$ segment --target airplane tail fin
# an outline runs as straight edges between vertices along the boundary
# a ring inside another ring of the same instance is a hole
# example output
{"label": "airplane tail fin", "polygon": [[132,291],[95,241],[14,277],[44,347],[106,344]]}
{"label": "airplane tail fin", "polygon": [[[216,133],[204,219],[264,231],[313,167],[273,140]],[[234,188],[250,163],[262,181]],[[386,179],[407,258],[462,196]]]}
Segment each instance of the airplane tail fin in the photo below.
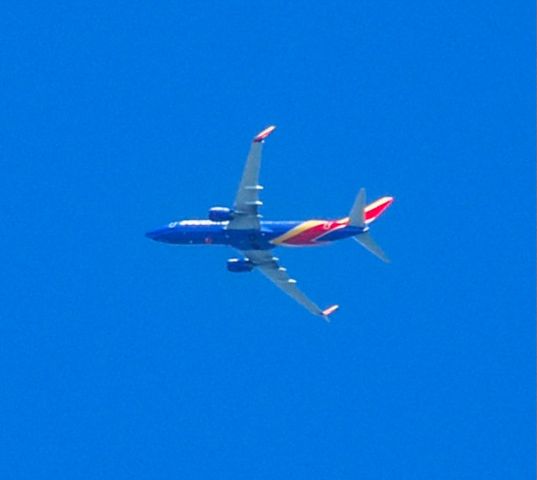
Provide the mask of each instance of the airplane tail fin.
{"label": "airplane tail fin", "polygon": [[359,244],[383,261],[388,263],[389,259],[380,247],[375,242],[368,231],[367,225],[376,220],[391,204],[394,200],[393,197],[385,196],[366,206],[366,193],[364,188],[361,188],[359,192],[349,215],[349,225],[357,227],[363,228],[364,232],[353,237]]}
{"label": "airplane tail fin", "polygon": [[380,198],[368,205],[366,205],[366,193],[364,188],[361,188],[359,192],[349,215],[349,224],[353,226],[362,227],[362,228],[376,220],[394,201],[394,197],[387,196]]}

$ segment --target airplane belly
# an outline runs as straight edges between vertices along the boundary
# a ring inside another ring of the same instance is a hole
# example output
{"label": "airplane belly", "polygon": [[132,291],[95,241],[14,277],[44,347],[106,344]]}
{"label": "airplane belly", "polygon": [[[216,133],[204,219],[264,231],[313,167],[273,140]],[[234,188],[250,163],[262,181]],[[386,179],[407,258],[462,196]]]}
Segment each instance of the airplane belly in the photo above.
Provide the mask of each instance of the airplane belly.
{"label": "airplane belly", "polygon": [[274,234],[269,230],[265,229],[259,230],[226,230],[226,240],[229,245],[240,250],[267,250],[275,247],[270,241]]}
{"label": "airplane belly", "polygon": [[162,241],[175,244],[184,245],[201,245],[222,244],[226,244],[227,242],[224,228],[220,226],[192,226],[184,227],[180,226],[175,228]]}

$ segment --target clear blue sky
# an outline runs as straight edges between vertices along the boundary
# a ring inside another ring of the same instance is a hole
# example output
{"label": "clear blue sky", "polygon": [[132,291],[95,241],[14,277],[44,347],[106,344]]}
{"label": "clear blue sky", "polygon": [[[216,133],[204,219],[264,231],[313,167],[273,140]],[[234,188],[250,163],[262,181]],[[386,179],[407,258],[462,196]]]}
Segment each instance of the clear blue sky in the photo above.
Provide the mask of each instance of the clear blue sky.
{"label": "clear blue sky", "polygon": [[[67,478],[156,479],[183,478],[263,479],[502,479],[535,478],[535,3],[502,0],[433,2],[362,1],[310,2],[62,2],[8,2],[1,15],[0,126],[0,181],[2,276],[0,311],[0,478],[5,479]],[[206,216],[209,207],[232,202],[252,135],[272,122],[280,127],[266,144],[262,176],[265,219],[346,216],[360,186],[366,186],[370,199],[392,194],[397,200],[374,227],[374,235],[394,261],[386,266],[350,241],[319,249],[281,249],[278,255],[308,293],[322,305],[342,304],[331,326],[309,315],[257,274],[228,274],[224,262],[235,253],[225,248],[175,248],[148,241],[143,232],[171,220]]]}

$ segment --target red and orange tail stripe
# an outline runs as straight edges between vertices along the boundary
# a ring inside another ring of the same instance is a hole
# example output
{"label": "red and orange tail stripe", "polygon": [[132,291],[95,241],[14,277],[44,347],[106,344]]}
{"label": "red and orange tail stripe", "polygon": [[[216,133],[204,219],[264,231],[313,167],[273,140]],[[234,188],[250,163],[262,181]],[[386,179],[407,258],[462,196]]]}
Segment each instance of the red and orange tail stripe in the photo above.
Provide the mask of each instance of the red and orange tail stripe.
{"label": "red and orange tail stripe", "polygon": [[272,240],[272,243],[277,245],[281,244],[292,245],[304,245],[313,244],[319,238],[337,229],[345,227],[349,221],[344,219],[343,221],[310,220],[303,222],[284,234]]}
{"label": "red and orange tail stripe", "polygon": [[381,198],[370,204],[365,208],[365,224],[370,223],[378,218],[393,202],[395,198],[386,196]]}
{"label": "red and orange tail stripe", "polygon": [[317,220],[310,220],[301,223],[284,234],[272,240],[272,244],[292,243],[296,244],[297,238],[302,238],[306,239],[309,235],[308,231],[309,232],[316,229],[325,222]]}
{"label": "red and orange tail stripe", "polygon": [[[393,202],[395,198],[386,196],[379,199],[366,206],[364,210],[365,219],[365,223],[368,224],[376,220]],[[340,222],[348,222],[350,221],[349,217],[346,217],[342,219],[341,218]]]}
{"label": "red and orange tail stripe", "polygon": [[[336,221],[316,220],[310,220],[303,222],[271,241],[276,245],[313,245],[318,240],[322,241],[321,237],[341,228],[346,227],[349,223],[349,216]],[[393,201],[393,197],[383,197],[365,207],[364,213],[365,217],[365,223],[368,224],[375,220],[390,206]]]}

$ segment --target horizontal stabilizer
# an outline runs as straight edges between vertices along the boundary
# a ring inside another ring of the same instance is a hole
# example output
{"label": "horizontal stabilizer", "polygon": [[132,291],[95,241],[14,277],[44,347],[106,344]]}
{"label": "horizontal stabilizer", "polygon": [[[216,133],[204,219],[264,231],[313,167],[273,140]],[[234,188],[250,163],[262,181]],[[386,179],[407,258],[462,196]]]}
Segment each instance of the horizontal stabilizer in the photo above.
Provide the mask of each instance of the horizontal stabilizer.
{"label": "horizontal stabilizer", "polygon": [[388,263],[391,261],[389,259],[380,247],[376,243],[373,239],[369,232],[365,232],[353,237],[357,242],[370,252],[386,263]]}
{"label": "horizontal stabilizer", "polygon": [[349,223],[350,225],[363,228],[365,225],[365,220],[366,194],[365,189],[361,188],[356,198],[353,206],[349,215]]}

